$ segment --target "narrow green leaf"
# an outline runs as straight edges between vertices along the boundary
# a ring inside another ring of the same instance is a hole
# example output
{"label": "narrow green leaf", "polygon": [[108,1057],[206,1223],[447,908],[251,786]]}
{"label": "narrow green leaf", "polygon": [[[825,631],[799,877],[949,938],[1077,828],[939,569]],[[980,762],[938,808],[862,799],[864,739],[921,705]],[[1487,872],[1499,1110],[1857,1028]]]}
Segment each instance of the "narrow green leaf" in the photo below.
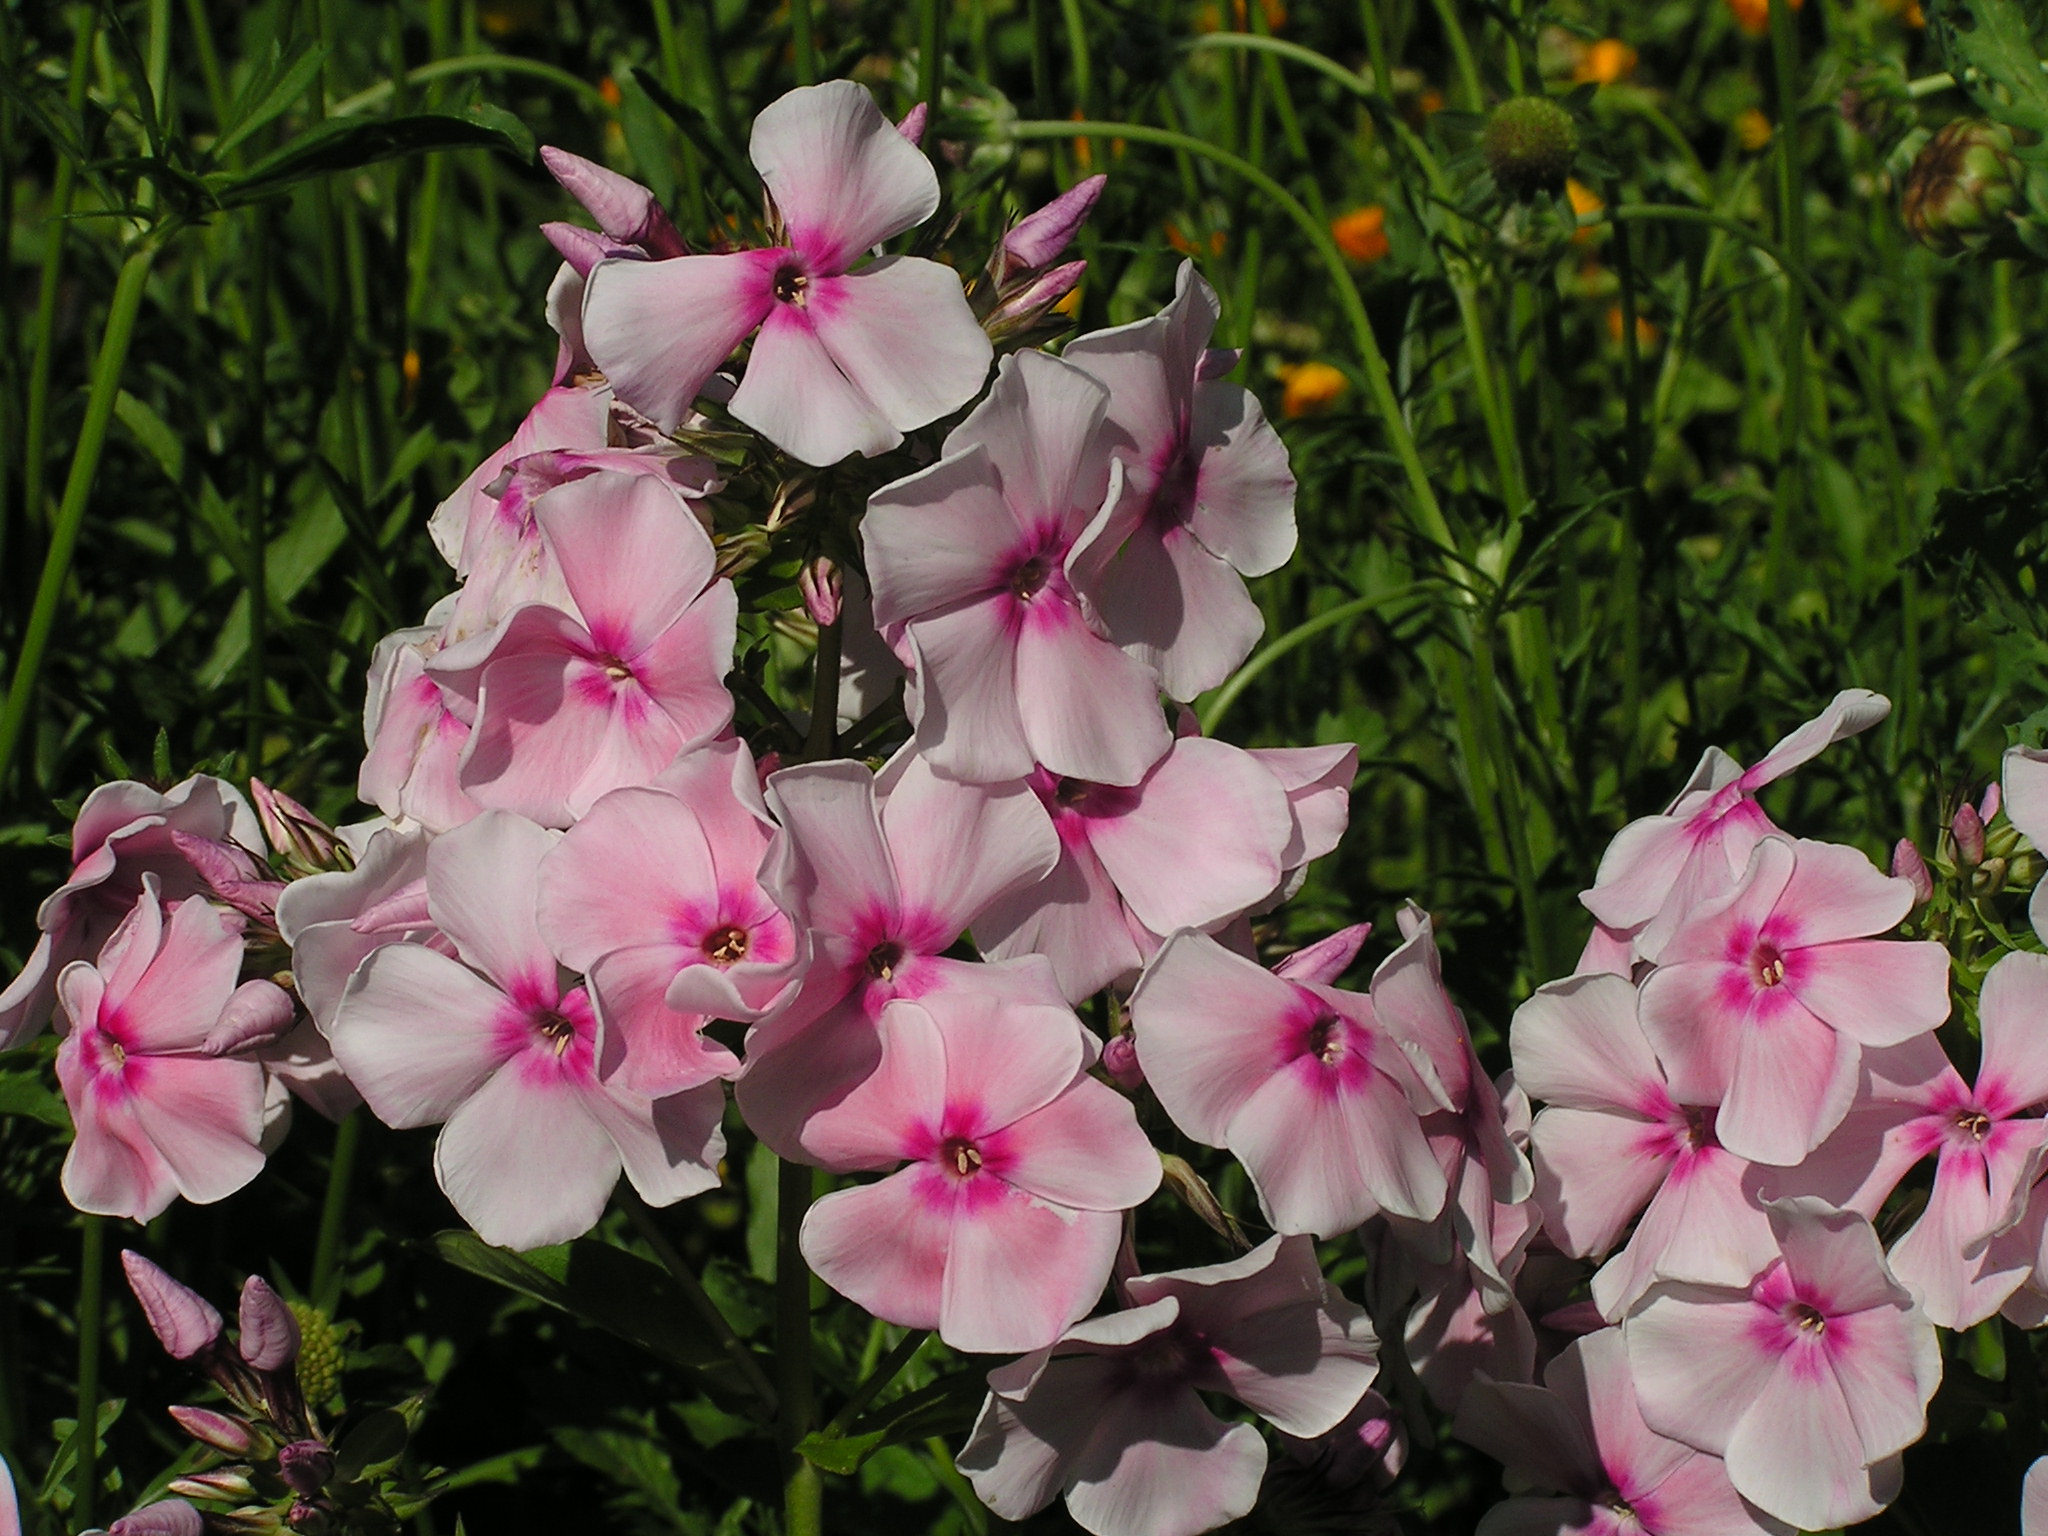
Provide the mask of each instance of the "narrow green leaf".
{"label": "narrow green leaf", "polygon": [[970,1369],[950,1374],[917,1391],[892,1400],[862,1416],[841,1435],[818,1431],[807,1436],[797,1447],[800,1454],[822,1470],[844,1475],[854,1472],[880,1447],[965,1432],[986,1392],[986,1371]]}
{"label": "narrow green leaf", "polygon": [[216,175],[209,182],[222,208],[232,208],[281,194],[304,182],[325,175],[357,169],[389,159],[446,149],[491,148],[524,162],[532,159],[534,140],[512,115],[496,108],[479,107],[464,113],[425,113],[378,120],[331,119],[314,126],[286,143],[240,176]]}
{"label": "narrow green leaf", "polygon": [[246,108],[238,101],[231,113],[232,122],[224,125],[211,150],[211,159],[217,164],[234,149],[305,96],[325,59],[325,48],[309,42],[279,71],[273,73],[263,82],[253,82],[244,99],[254,96],[260,84],[268,84],[260,99]]}
{"label": "narrow green leaf", "polygon": [[116,396],[115,415],[164,471],[165,475],[176,485],[182,481],[185,460],[183,443],[178,435],[153,408],[124,389]]}

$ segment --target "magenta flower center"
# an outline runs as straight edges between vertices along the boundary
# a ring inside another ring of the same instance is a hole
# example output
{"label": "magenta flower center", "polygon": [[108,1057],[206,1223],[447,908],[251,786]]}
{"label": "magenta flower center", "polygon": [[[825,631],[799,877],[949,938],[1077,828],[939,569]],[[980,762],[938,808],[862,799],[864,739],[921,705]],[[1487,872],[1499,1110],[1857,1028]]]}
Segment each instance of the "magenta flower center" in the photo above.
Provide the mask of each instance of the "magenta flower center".
{"label": "magenta flower center", "polygon": [[1992,1127],[1992,1118],[1981,1109],[1967,1108],[1956,1114],[1954,1123],[1958,1130],[1977,1141],[1983,1141]]}
{"label": "magenta flower center", "polygon": [[939,1149],[939,1161],[963,1179],[971,1177],[982,1168],[984,1161],[983,1153],[971,1140],[955,1137],[944,1142]]}
{"label": "magenta flower center", "polygon": [[720,966],[730,966],[745,959],[750,945],[750,937],[746,929],[734,924],[727,924],[705,935],[701,947],[711,963]]}
{"label": "magenta flower center", "polygon": [[576,1030],[573,1022],[560,1013],[550,1010],[537,1016],[534,1021],[534,1028],[539,1035],[551,1043],[554,1053],[558,1058],[565,1054],[576,1038]]}
{"label": "magenta flower center", "polygon": [[865,967],[867,974],[875,980],[886,981],[892,980],[896,970],[903,962],[905,956],[904,947],[892,940],[884,940],[873,947],[866,958]]}
{"label": "magenta flower center", "polygon": [[1752,955],[1752,964],[1757,983],[1764,988],[1774,987],[1783,983],[1786,973],[1785,959],[1777,948],[1768,944],[1758,944]]}
{"label": "magenta flower center", "polygon": [[805,305],[808,278],[804,272],[792,264],[778,268],[773,280],[774,297],[779,301],[801,307]]}
{"label": "magenta flower center", "polygon": [[614,682],[624,682],[632,676],[631,670],[625,663],[615,656],[609,656],[602,659],[601,664],[605,675]]}
{"label": "magenta flower center", "polygon": [[1161,533],[1187,524],[1192,514],[1199,477],[1199,454],[1182,442],[1163,464],[1147,513],[1147,521]]}
{"label": "magenta flower center", "polygon": [[1827,1319],[1818,1309],[1807,1303],[1794,1301],[1786,1305],[1783,1314],[1787,1322],[1801,1333],[1816,1338],[1824,1334],[1827,1326]]}

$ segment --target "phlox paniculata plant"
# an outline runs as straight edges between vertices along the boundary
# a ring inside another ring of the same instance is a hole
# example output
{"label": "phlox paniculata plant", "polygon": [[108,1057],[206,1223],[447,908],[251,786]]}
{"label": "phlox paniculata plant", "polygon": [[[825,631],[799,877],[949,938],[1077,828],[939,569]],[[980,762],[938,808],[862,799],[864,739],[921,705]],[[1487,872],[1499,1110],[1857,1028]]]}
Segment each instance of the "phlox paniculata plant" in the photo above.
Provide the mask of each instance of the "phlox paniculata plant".
{"label": "phlox paniculata plant", "polygon": [[[72,877],[44,906],[36,954],[0,1000],[6,1042],[57,1029],[56,1073],[78,1130],[62,1185],[78,1209],[142,1221],[255,1180],[296,1099],[434,1135],[433,1171],[455,1214],[488,1245],[527,1251],[589,1234],[616,1199],[662,1209],[719,1187],[736,1127],[784,1161],[785,1279],[806,1317],[810,1272],[867,1315],[994,1361],[956,1463],[989,1509],[1017,1521],[1058,1502],[1095,1536],[1195,1536],[1306,1483],[1325,1506],[1367,1521],[1432,1413],[1507,1469],[1513,1490],[1484,1532],[1774,1533],[1863,1520],[1891,1500],[1943,1369],[1937,1330],[2048,1319],[2048,957],[2016,948],[1975,974],[1958,1017],[1948,947],[1923,919],[1933,880],[1909,843],[1895,870],[1775,826],[1757,793],[1889,709],[1852,689],[1748,770],[1714,750],[1666,811],[1623,828],[1582,898],[1596,925],[1577,973],[1536,989],[1510,1023],[1511,1072],[1490,1076],[1446,987],[1432,919],[1412,905],[1363,989],[1339,986],[1370,937],[1362,923],[1275,959],[1253,929],[1345,835],[1354,746],[1243,749],[1203,737],[1183,705],[1235,672],[1264,627],[1246,585],[1294,553],[1294,485],[1283,444],[1212,339],[1221,306],[1190,263],[1157,315],[1044,349],[1083,264],[1060,259],[1102,188],[1093,177],[1011,226],[975,275],[889,245],[941,206],[919,116],[891,125],[864,87],[842,82],[795,90],[760,115],[750,145],[768,208],[755,232],[680,230],[645,188],[560,150],[543,159],[598,227],[554,223],[554,384],[431,519],[455,589],[375,649],[358,792],[375,817],[335,829],[263,784],[106,785],[79,814]],[[201,1358],[234,1411],[173,1410],[227,1465],[186,1478],[126,1530],[384,1529],[412,1495],[376,1488],[288,1381],[276,1297],[245,1302],[238,1356],[204,1302],[135,1257],[136,1291],[173,1355]],[[1956,826],[1975,869],[2048,832],[2048,756],[2015,754],[1998,807]],[[1216,1227],[1208,1261],[1146,1274],[1137,1254],[1163,1189]],[[1241,1163],[1258,1209],[1258,1242],[1175,1147],[1188,1143]],[[807,698],[755,663],[768,625],[815,645]],[[1910,1171],[1933,1158],[1932,1192],[1909,1223],[1885,1216]],[[800,1466],[816,1423],[784,1414],[782,1451]],[[1981,1037],[1974,1084],[1950,1063]]]}

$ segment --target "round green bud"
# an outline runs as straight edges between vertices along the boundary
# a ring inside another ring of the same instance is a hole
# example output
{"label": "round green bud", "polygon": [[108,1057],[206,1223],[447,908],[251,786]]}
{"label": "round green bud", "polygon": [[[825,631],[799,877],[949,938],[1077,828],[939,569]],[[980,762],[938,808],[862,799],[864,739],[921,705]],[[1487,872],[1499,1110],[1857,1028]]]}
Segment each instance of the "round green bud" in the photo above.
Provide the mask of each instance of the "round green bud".
{"label": "round green bud", "polygon": [[339,1331],[323,1311],[303,1301],[292,1301],[287,1304],[300,1329],[301,1347],[296,1363],[297,1381],[307,1404],[317,1409],[325,1405],[338,1391],[342,1357]]}
{"label": "round green bud", "polygon": [[2021,200],[2023,170],[2013,152],[2012,136],[2004,127],[1984,119],[1962,119],[1945,125],[1928,141],[1909,169],[1902,195],[1902,219],[1909,234],[1922,245],[1948,256],[2002,249],[2012,238],[2010,214]]}
{"label": "round green bud", "polygon": [[1486,164],[1504,194],[1517,201],[1562,191],[1579,147],[1578,131],[1570,114],[1550,98],[1530,96],[1509,99],[1498,106],[1488,120],[1480,148]]}

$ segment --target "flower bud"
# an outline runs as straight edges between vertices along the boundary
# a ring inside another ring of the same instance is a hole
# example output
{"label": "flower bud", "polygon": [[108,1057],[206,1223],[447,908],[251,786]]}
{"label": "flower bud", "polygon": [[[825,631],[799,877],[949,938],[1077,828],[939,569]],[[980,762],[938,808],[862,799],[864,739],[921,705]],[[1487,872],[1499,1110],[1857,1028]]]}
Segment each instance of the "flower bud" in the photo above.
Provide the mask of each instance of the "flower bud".
{"label": "flower bud", "polygon": [[191,1438],[233,1457],[242,1457],[250,1454],[256,1446],[256,1437],[250,1426],[242,1420],[203,1407],[176,1405],[167,1409],[168,1414]]}
{"label": "flower bud", "polygon": [[1540,194],[1555,194],[1562,191],[1579,147],[1578,130],[1568,111],[1547,97],[1527,96],[1506,100],[1495,109],[1486,126],[1481,145],[1482,157],[1504,194],[1514,201],[1526,201]]}
{"label": "flower bud", "polygon": [[251,794],[263,829],[272,847],[295,866],[307,872],[332,870],[338,867],[337,852],[342,846],[334,829],[292,797],[252,777]]}
{"label": "flower bud", "polygon": [[983,323],[992,340],[999,342],[1020,340],[1028,344],[1031,337],[1050,322],[1053,328],[1044,334],[1057,334],[1066,322],[1050,313],[1079,284],[1086,270],[1086,262],[1078,260],[1058,266],[1014,284],[1002,295]]}
{"label": "flower bud", "polygon": [[291,1443],[281,1448],[278,1454],[279,1475],[296,1492],[303,1495],[317,1494],[333,1477],[335,1470],[335,1456],[331,1449],[321,1441],[310,1439]]}
{"label": "flower bud", "polygon": [[243,983],[230,997],[201,1047],[203,1053],[210,1056],[227,1056],[258,1049],[275,1042],[291,1028],[297,1011],[292,997],[272,981],[257,979]]}
{"label": "flower bud", "polygon": [[929,103],[921,101],[913,106],[897,124],[897,131],[905,140],[914,146],[920,145],[928,119]]}
{"label": "flower bud", "polygon": [[297,1322],[283,1299],[260,1277],[252,1276],[244,1283],[239,1306],[239,1351],[244,1361],[253,1369],[266,1372],[281,1370],[295,1360],[301,1346]]}
{"label": "flower bud", "polygon": [[339,1332],[325,1313],[308,1302],[293,1302],[288,1304],[300,1331],[301,1349],[295,1368],[304,1401],[316,1409],[333,1397],[339,1385],[342,1359]]}
{"label": "flower bud", "polygon": [[1901,838],[1895,846],[1892,861],[1891,872],[1894,877],[1906,880],[1912,885],[1914,906],[1924,905],[1932,899],[1934,892],[1932,876],[1920,852],[1910,839]]}
{"label": "flower bud", "polygon": [[821,556],[805,564],[799,574],[799,586],[807,614],[822,627],[830,626],[840,617],[844,580],[834,562]]}
{"label": "flower bud", "polygon": [[1105,1045],[1102,1054],[1102,1063],[1112,1080],[1127,1091],[1135,1092],[1144,1086],[1146,1079],[1136,1053],[1134,1042],[1128,1033],[1114,1035]]}
{"label": "flower bud", "polygon": [[234,843],[173,830],[169,836],[178,853],[198,873],[211,895],[248,917],[267,922],[273,919],[276,900],[283,890],[283,883],[275,879],[268,866]]}
{"label": "flower bud", "polygon": [[1974,867],[1982,862],[1985,856],[1984,824],[1975,807],[1965,803],[1956,812],[1951,823],[1951,831],[1955,841],[1958,861],[1964,868]]}
{"label": "flower bud", "polygon": [[1206,1181],[1187,1161],[1176,1155],[1161,1153],[1160,1158],[1164,1185],[1174,1193],[1188,1209],[1214,1231],[1244,1250],[1250,1247],[1236,1221],[1223,1207]]}
{"label": "flower bud", "polygon": [[329,1509],[323,1505],[303,1500],[296,1500],[290,1508],[285,1518],[286,1527],[302,1536],[326,1536],[334,1527],[333,1515]]}
{"label": "flower bud", "polygon": [[1902,198],[1902,218],[1908,232],[1916,241],[1944,255],[2000,253],[2014,242],[2011,215],[2020,199],[2024,171],[2014,154],[2011,134],[2002,126],[1983,119],[1962,119],[1943,126],[1925,145],[1908,172]]}
{"label": "flower bud", "polygon": [[1858,68],[1838,96],[1839,115],[1852,130],[1871,141],[1880,154],[1888,154],[1915,125],[1917,117],[1902,68],[1888,61],[1875,61]]}
{"label": "flower bud", "polygon": [[1003,237],[999,257],[1007,273],[1046,267],[1067,247],[1096,204],[1108,178],[1100,173],[1086,178],[1033,213],[1026,216]]}
{"label": "flower bud", "polygon": [[109,1530],[109,1536],[203,1536],[205,1525],[204,1518],[194,1506],[181,1499],[171,1499],[147,1505],[115,1521]]}
{"label": "flower bud", "polygon": [[167,1485],[167,1491],[176,1496],[212,1501],[232,1502],[253,1499],[257,1493],[246,1469],[223,1468],[210,1471],[191,1473],[176,1478]]}
{"label": "flower bud", "polygon": [[538,153],[551,174],[592,215],[605,235],[613,240],[638,246],[657,259],[687,255],[688,247],[650,189],[595,163],[554,146],[543,146]]}
{"label": "flower bud", "polygon": [[1971,890],[1973,897],[1984,898],[1996,895],[2004,888],[2007,874],[2007,861],[2001,857],[1993,856],[1987,858],[1971,872]]}
{"label": "flower bud", "polygon": [[1981,821],[1988,826],[1998,815],[2002,808],[2002,791],[2000,783],[1995,780],[1988,784],[1979,802],[1978,813]]}
{"label": "flower bud", "polygon": [[187,1360],[206,1350],[219,1338],[223,1325],[221,1315],[195,1292],[175,1280],[150,1261],[132,1250],[123,1250],[122,1259],[125,1274],[150,1327],[168,1353],[175,1359]]}

